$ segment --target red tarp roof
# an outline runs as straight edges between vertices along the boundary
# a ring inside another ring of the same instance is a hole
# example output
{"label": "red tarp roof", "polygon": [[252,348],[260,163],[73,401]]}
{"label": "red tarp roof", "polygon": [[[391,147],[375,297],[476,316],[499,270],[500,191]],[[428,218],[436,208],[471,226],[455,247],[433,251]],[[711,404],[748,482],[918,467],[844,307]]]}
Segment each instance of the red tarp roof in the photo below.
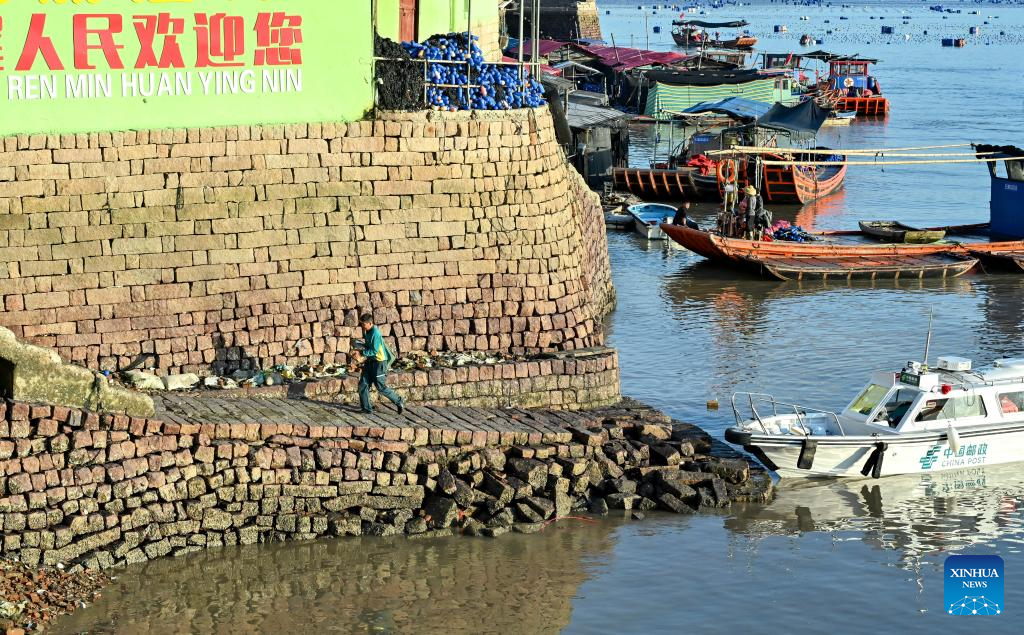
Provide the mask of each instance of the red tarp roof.
{"label": "red tarp roof", "polygon": [[[539,67],[542,73],[560,77],[562,76],[562,70],[554,68],[545,64],[539,64]],[[518,59],[507,56],[502,56],[502,62],[507,63],[514,63],[518,64]]]}
{"label": "red tarp roof", "polygon": [[686,59],[690,56],[674,52],[662,52],[631,48],[606,46],[602,45],[585,45],[573,44],[574,47],[598,58],[599,62],[608,67],[618,70],[626,70],[638,67],[655,64],[673,64]]}
{"label": "red tarp roof", "polygon": [[[546,57],[551,53],[566,46],[565,42],[547,39],[538,39],[538,54],[542,57]],[[525,59],[529,58],[533,51],[532,40],[526,40],[524,44],[523,53]],[[508,47],[507,52],[510,56],[518,58],[519,50],[519,44]]]}

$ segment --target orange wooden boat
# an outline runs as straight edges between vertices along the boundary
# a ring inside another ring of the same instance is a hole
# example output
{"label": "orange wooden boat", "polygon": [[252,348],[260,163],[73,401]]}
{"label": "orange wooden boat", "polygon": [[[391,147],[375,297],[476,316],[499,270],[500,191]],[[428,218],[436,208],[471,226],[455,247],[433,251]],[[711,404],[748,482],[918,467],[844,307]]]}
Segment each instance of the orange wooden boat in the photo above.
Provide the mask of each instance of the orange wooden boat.
{"label": "orange wooden boat", "polygon": [[966,273],[978,263],[978,258],[946,253],[930,254],[852,255],[845,254],[824,256],[804,255],[787,257],[777,256],[749,256],[742,258],[745,262],[764,273],[781,280],[841,280],[845,281],[856,280],[946,278],[958,277]]}
{"label": "orange wooden boat", "polygon": [[[762,184],[762,194],[765,202],[783,204],[806,204],[833,194],[842,187],[847,170],[846,164],[838,166],[801,166],[795,165],[785,166],[765,165]],[[788,158],[778,155],[767,154],[762,157],[767,160],[785,160]],[[815,159],[798,155],[796,160],[806,159],[811,161]],[[846,160],[844,156],[838,160]]]}
{"label": "orange wooden boat", "polygon": [[[751,259],[756,260],[815,256],[824,258],[860,256],[877,257],[923,256],[937,254],[969,255],[984,260],[1005,260],[1009,253],[1024,256],[1024,240],[1006,241],[987,241],[977,236],[988,227],[984,224],[942,228],[946,231],[947,241],[927,244],[883,243],[873,242],[861,231],[844,231],[821,234],[827,241],[804,243],[781,241],[766,242],[724,237],[710,232],[674,225],[663,225],[662,229],[671,239],[686,248],[709,259],[737,264],[750,264]],[[962,242],[957,242],[958,235]]]}

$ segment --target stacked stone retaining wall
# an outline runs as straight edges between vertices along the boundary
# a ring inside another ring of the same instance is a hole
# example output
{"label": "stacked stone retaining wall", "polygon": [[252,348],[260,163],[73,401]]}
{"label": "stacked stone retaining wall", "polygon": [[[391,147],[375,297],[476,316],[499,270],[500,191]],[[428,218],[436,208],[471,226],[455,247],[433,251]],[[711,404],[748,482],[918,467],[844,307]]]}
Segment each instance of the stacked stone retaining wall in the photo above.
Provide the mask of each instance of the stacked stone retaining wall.
{"label": "stacked stone retaining wall", "polygon": [[53,348],[64,358],[92,368],[116,369],[147,353],[159,373],[224,371],[298,361],[347,363],[359,312],[368,307],[398,350],[477,350],[528,353],[571,350],[602,344],[600,320],[613,298],[600,205],[565,160],[546,108],[503,113],[397,113],[362,122],[21,136],[0,139],[0,288],[0,323],[33,343]]}
{"label": "stacked stone retaining wall", "polygon": [[[602,348],[563,354],[553,357],[479,365],[470,365],[422,370],[396,371],[388,375],[388,384],[400,394],[407,404],[488,408],[520,407],[529,408],[545,407],[575,410],[607,406],[620,401],[618,355],[614,349]],[[338,403],[358,404],[358,375],[266,387],[226,390],[214,393],[223,397],[300,397]]]}
{"label": "stacked stone retaining wall", "polygon": [[711,458],[711,438],[692,426],[670,423],[666,417],[646,408],[630,406],[587,413],[421,409],[403,418],[387,419],[355,413],[341,406],[289,400],[253,400],[243,403],[222,400],[208,405],[201,421],[173,401],[157,408],[161,419],[95,414],[67,408],[0,401],[0,556],[35,564],[104,568],[170,555],[183,555],[212,546],[336,535],[443,534],[455,531],[493,536],[515,529],[535,532],[547,521],[581,509],[593,511],[665,509],[679,513],[771,496],[771,480],[762,472],[752,472],[743,460]]}

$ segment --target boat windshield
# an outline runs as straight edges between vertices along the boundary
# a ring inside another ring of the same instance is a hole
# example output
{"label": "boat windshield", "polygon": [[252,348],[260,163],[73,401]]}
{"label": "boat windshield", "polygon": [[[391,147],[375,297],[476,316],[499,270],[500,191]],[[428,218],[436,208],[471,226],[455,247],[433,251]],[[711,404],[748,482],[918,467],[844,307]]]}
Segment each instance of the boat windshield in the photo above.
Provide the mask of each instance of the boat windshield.
{"label": "boat windshield", "polygon": [[848,408],[851,412],[866,416],[870,414],[878,405],[890,390],[890,387],[876,384],[869,384],[851,404]]}
{"label": "boat windshield", "polygon": [[883,423],[888,424],[891,428],[896,428],[910,409],[915,400],[921,393],[920,389],[903,387],[896,387],[889,395],[885,403],[879,410],[870,423]]}

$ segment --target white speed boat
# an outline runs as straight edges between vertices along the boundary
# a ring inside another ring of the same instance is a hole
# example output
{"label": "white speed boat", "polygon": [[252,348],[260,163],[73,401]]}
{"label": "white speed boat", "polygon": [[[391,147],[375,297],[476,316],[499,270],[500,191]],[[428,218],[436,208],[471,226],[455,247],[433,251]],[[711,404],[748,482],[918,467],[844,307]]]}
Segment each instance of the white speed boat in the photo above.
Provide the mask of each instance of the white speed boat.
{"label": "white speed boat", "polygon": [[[971,370],[971,361],[960,357],[940,357],[934,370],[918,362],[909,362],[901,372],[876,372],[858,396],[840,414],[781,402],[768,395],[742,393],[732,396],[736,425],[726,430],[725,440],[745,448],[781,477],[881,477],[1024,461],[1024,359],[1002,359],[987,368]],[[750,417],[739,414],[743,407],[750,409]]]}

